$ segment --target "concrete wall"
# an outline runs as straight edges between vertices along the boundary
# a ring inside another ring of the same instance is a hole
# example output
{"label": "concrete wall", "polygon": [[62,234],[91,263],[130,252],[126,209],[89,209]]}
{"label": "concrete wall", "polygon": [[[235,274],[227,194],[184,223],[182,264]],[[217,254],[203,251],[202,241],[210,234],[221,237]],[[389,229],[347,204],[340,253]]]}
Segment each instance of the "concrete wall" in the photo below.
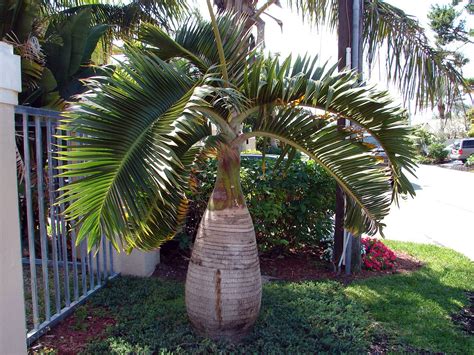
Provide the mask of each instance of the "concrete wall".
{"label": "concrete wall", "polygon": [[126,254],[125,252],[117,253],[114,249],[114,271],[126,275],[146,277],[151,276],[153,273],[157,264],[159,264],[160,260],[160,252],[159,250],[148,252],[144,252],[136,250],[133,250],[131,254]]}
{"label": "concrete wall", "polygon": [[12,53],[14,48],[0,41],[0,190],[1,201],[0,206],[0,298],[0,354],[7,355],[26,354],[26,333],[21,254],[18,205],[15,144],[14,107],[17,103],[17,95],[21,90],[21,79],[20,58]]}

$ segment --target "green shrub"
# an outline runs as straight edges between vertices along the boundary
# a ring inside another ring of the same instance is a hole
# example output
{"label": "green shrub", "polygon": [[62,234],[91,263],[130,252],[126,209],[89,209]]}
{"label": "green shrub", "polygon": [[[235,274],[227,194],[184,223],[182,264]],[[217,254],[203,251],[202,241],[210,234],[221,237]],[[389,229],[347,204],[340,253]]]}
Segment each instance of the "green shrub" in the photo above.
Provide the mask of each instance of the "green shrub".
{"label": "green shrub", "polygon": [[468,132],[468,136],[470,137],[474,137],[474,108],[471,108],[467,113],[468,121],[469,119],[471,126],[470,124],[470,129]]}
{"label": "green shrub", "polygon": [[437,142],[436,136],[425,128],[421,126],[417,126],[413,131],[412,138],[412,142],[417,151],[420,156],[426,156],[427,151],[427,147],[432,144]]}
{"label": "green shrub", "polygon": [[[265,176],[262,172],[262,159],[242,158],[241,181],[247,204],[253,220],[256,232],[258,246],[261,252],[285,252],[297,249],[323,247],[326,251],[332,242],[331,238],[324,238],[332,232],[332,222],[331,217],[334,213],[335,201],[335,182],[322,168],[312,161],[294,160],[286,172],[284,168],[285,162],[278,169],[274,168],[276,159],[265,159]],[[214,185],[216,174],[216,160],[209,160],[207,164],[201,168],[195,177],[197,185],[196,192],[189,195],[191,202],[185,227],[182,233],[177,237],[182,247],[188,247],[196,235],[198,226],[205,209]],[[322,240],[324,245],[319,245]]]}
{"label": "green shrub", "polygon": [[419,164],[433,164],[435,160],[427,156],[423,155],[417,155],[416,158],[416,162]]}
{"label": "green shrub", "polygon": [[433,159],[435,163],[440,163],[444,161],[445,161],[448,156],[449,152],[446,150],[444,144],[440,143],[434,143],[429,146],[429,148],[428,157]]}
{"label": "green shrub", "polygon": [[108,329],[104,336],[89,342],[83,354],[300,354],[329,353],[333,354],[348,353],[359,354],[367,352],[371,339],[371,325],[366,312],[356,302],[348,299],[341,284],[333,281],[323,282],[285,283],[274,282],[264,285],[261,310],[258,320],[247,338],[237,344],[217,342],[196,335],[190,325],[186,314],[183,285],[176,282],[163,281],[155,278],[141,278],[121,277],[112,281],[90,300],[95,307],[107,306],[109,317],[116,319],[116,324]]}
{"label": "green shrub", "polygon": [[469,166],[474,166],[474,154],[473,154],[469,156],[466,162],[466,166],[471,167]]}

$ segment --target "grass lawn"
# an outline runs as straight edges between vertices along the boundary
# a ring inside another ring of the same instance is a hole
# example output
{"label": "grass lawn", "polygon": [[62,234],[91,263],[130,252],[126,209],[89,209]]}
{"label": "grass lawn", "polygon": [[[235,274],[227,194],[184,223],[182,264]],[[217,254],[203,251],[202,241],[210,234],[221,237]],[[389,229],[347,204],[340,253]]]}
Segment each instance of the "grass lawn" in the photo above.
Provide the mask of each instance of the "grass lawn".
{"label": "grass lawn", "polygon": [[390,247],[411,254],[424,262],[424,268],[409,274],[399,274],[356,281],[346,287],[335,281],[321,281],[297,283],[283,282],[272,282],[264,286],[261,314],[250,336],[241,344],[236,345],[216,342],[196,336],[188,323],[184,302],[184,287],[182,283],[151,278],[138,278],[122,277],[112,281],[89,301],[87,307],[94,310],[93,318],[106,318],[112,321],[97,335],[92,329],[93,325],[81,324],[87,317],[77,317],[70,322],[75,326],[95,334],[96,339],[86,341],[85,353],[216,353],[365,353],[378,348],[371,348],[371,344],[377,343],[384,338],[384,350],[399,352],[410,351],[437,351],[462,354],[474,354],[474,337],[468,335],[453,323],[450,316],[460,311],[467,303],[466,290],[474,291],[474,265],[468,259],[453,251],[433,246],[394,242],[386,242]]}
{"label": "grass lawn", "polygon": [[356,282],[347,287],[345,291],[349,297],[361,304],[367,309],[374,320],[380,323],[392,340],[396,342],[400,341],[413,347],[432,351],[462,354],[474,354],[474,338],[461,331],[451,320],[451,315],[458,312],[467,302],[466,291],[474,291],[474,265],[470,260],[458,253],[448,249],[435,246],[401,242],[387,241],[385,243],[391,248],[409,253],[425,263],[424,267],[418,271],[410,274],[401,274],[385,277],[368,279]]}

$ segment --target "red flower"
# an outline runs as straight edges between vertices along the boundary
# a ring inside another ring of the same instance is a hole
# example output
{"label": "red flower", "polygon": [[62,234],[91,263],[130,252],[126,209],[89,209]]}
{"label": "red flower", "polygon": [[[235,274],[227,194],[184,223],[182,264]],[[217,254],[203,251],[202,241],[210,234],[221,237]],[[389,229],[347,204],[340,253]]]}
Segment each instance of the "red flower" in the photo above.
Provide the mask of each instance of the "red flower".
{"label": "red flower", "polygon": [[365,269],[379,271],[383,270],[392,269],[395,265],[396,257],[393,251],[386,246],[379,240],[372,238],[363,238],[361,240],[365,250],[365,253],[362,257],[362,262]]}

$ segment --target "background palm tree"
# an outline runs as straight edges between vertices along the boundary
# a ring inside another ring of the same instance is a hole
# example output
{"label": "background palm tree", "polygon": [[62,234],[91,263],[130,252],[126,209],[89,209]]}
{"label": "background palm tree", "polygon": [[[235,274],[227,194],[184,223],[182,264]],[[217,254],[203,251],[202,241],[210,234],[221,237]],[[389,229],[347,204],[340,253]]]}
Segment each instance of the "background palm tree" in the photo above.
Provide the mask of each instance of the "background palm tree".
{"label": "background palm tree", "polygon": [[[70,220],[79,219],[78,242],[87,237],[90,247],[97,246],[104,234],[119,249],[153,249],[174,236],[185,220],[187,204],[185,192],[189,187],[189,175],[196,161],[214,154],[218,160],[217,180],[195,242],[186,280],[186,302],[189,318],[197,331],[213,338],[238,339],[248,331],[258,315],[261,296],[261,282],[254,230],[239,180],[241,142],[252,136],[274,137],[305,153],[317,162],[337,181],[347,194],[346,228],[355,233],[375,233],[383,227],[381,220],[387,215],[391,202],[401,194],[414,192],[405,174],[414,168],[405,111],[392,103],[387,93],[359,86],[356,75],[348,72],[336,73],[336,66],[318,65],[317,58],[307,57],[282,60],[247,51],[251,40],[245,20],[223,15],[212,23],[190,21],[178,30],[173,39],[160,28],[150,25],[143,26],[140,38],[142,45],[127,45],[124,51],[127,58],[111,76],[88,82],[92,90],[82,96],[83,100],[68,113],[63,128],[69,132],[66,138],[72,148],[59,157],[68,162],[62,175],[78,179],[64,187],[62,201],[70,204],[65,213]],[[340,117],[345,117],[380,142],[391,162],[389,174],[380,166],[368,147],[357,141],[352,130],[341,130],[333,123]],[[251,132],[241,133],[239,127],[245,121],[251,125]],[[219,128],[216,134],[211,133],[211,122]],[[394,177],[392,190],[389,175]]]}

